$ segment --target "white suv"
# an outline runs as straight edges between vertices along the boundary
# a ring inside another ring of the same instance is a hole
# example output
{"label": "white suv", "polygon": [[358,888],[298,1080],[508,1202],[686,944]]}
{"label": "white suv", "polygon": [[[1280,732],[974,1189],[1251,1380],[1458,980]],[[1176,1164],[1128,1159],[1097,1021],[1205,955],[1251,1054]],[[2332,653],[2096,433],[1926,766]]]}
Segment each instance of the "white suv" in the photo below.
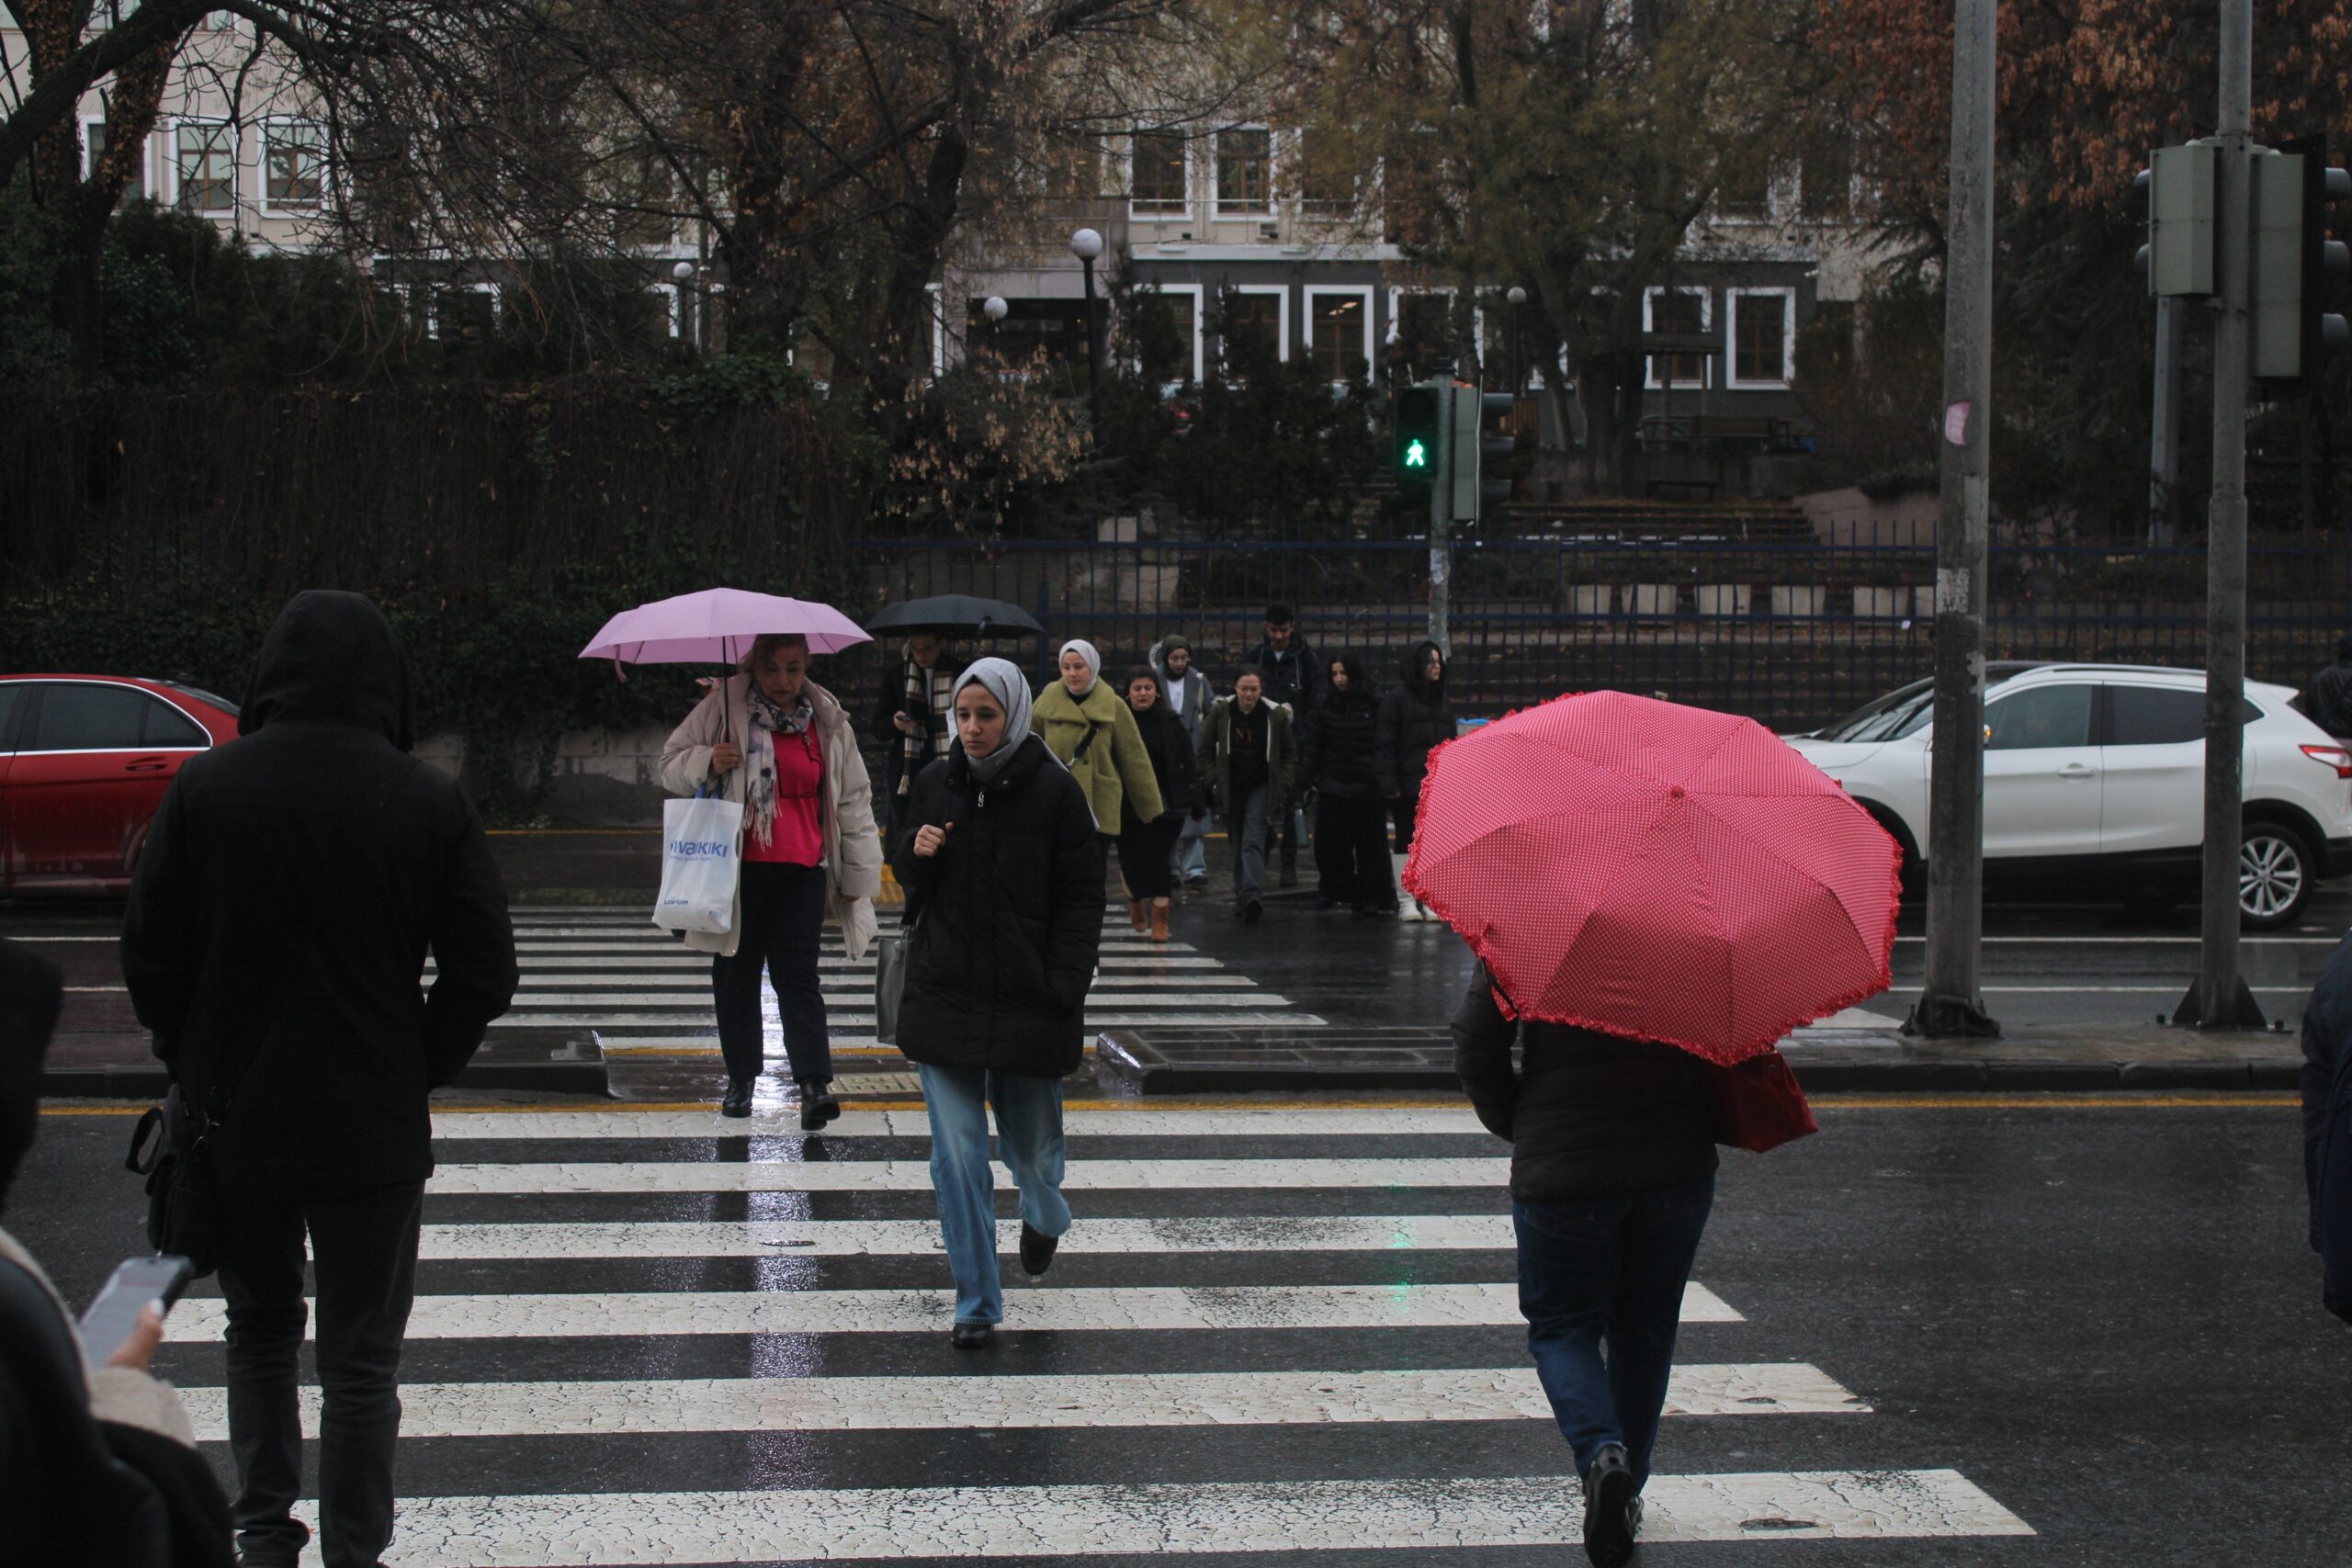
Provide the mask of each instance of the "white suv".
{"label": "white suv", "polygon": [[[1987,667],[1984,838],[1987,874],[2094,872],[2116,892],[2194,890],[2200,871],[2204,678],[2202,671],[2125,665],[1996,663]],[[2247,682],[2245,718],[2245,842],[2240,863],[2240,904],[2245,925],[2269,929],[2293,920],[2319,879],[2352,872],[2352,752],[2289,705],[2296,694],[2290,687]],[[1790,744],[1840,783],[1898,839],[1909,868],[1920,865],[1928,834],[1931,682],[1922,681],[1894,691],[1818,732],[1789,738]]]}

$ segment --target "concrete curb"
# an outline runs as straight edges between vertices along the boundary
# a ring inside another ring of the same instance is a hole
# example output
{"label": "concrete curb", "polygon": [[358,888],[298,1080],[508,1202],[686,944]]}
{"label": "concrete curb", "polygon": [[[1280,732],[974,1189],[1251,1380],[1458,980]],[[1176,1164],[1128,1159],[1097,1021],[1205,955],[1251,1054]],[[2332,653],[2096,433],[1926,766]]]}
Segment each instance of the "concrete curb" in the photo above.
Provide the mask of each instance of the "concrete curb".
{"label": "concrete curb", "polygon": [[[537,1091],[557,1094],[611,1097],[609,1078],[601,1046],[593,1032],[582,1036],[547,1036],[521,1039],[502,1038],[486,1043],[450,1087],[481,1091]],[[117,1060],[44,1067],[40,1089],[43,1098],[162,1100],[171,1083],[160,1063]]]}

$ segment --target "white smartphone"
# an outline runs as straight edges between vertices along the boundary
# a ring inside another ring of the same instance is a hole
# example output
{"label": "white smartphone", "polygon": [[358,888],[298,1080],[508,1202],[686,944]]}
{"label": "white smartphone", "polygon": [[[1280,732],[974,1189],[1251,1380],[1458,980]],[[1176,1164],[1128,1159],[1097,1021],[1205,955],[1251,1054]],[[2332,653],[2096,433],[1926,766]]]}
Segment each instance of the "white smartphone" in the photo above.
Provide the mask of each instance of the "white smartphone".
{"label": "white smartphone", "polygon": [[120,1264],[79,1321],[88,1365],[101,1367],[130,1339],[141,1312],[150,1301],[160,1301],[167,1314],[190,1281],[192,1271],[189,1259],[170,1254],[130,1258]]}

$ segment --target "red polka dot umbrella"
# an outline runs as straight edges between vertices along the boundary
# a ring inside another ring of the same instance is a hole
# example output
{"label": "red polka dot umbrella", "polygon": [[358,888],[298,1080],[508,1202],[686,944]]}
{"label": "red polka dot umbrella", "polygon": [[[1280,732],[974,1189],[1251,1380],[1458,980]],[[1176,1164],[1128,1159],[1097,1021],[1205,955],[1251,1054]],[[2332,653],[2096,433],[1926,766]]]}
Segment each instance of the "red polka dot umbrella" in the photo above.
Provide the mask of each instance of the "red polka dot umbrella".
{"label": "red polka dot umbrella", "polygon": [[1744,718],[1608,691],[1567,696],[1517,713],[1432,751],[1404,880],[1408,890],[1453,926],[1483,959],[1505,998],[1523,1017],[1668,1043],[1725,1066],[1763,1053],[1791,1031],[1889,987],[1901,857],[1894,841],[1843,789],[1763,728]]}

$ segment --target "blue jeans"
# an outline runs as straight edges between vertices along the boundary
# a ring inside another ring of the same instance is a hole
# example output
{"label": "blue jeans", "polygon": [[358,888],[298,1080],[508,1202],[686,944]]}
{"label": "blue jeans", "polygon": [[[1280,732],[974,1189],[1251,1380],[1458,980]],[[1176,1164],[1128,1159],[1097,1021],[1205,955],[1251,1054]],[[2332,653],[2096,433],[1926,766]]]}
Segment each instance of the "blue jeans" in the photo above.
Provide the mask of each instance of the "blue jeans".
{"label": "blue jeans", "polygon": [[1060,1190],[1065,1161],[1061,1080],[918,1063],[932,1135],[931,1171],[956,1294],[956,1322],[992,1325],[1002,1319],[993,1179],[989,1149],[988,1107],[994,1107],[1002,1157],[1019,1188],[1021,1216],[1031,1227],[1056,1238],[1067,1232],[1072,1216]]}
{"label": "blue jeans", "polygon": [[1227,826],[1235,854],[1235,900],[1237,908],[1261,897],[1268,842],[1267,810],[1268,785],[1261,784],[1244,791],[1228,811]]}
{"label": "blue jeans", "polygon": [[1529,1345],[1560,1431],[1572,1447],[1578,1475],[1585,1474],[1600,1445],[1621,1441],[1627,1451],[1637,1489],[1645,1483],[1668,1387],[1684,1288],[1712,1206],[1713,1174],[1696,1181],[1604,1198],[1561,1202],[1514,1202],[1521,1308],[1529,1324]]}
{"label": "blue jeans", "polygon": [[1205,822],[1195,822],[1188,818],[1173,852],[1171,870],[1178,879],[1187,881],[1206,876]]}

